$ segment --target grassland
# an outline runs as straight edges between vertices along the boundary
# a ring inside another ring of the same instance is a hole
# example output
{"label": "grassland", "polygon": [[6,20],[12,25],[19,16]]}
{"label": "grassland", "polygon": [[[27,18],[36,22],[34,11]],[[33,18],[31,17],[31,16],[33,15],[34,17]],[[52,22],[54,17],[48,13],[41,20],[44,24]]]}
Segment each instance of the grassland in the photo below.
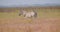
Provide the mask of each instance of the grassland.
{"label": "grassland", "polygon": [[[39,17],[60,17],[60,9],[38,9],[36,10],[37,12]],[[0,12],[0,18],[10,18],[17,17],[21,17],[19,16],[18,16],[19,10],[16,10],[16,12],[6,12],[8,13],[4,12]]]}
{"label": "grassland", "polygon": [[[45,9],[43,9],[39,8],[41,9],[36,9],[37,13],[38,13],[38,17],[34,19],[30,18],[32,19],[26,18],[25,18],[22,16],[17,15],[19,14],[19,10],[17,10],[14,12],[0,12],[0,32],[60,32],[60,9],[49,9],[51,8]],[[30,12],[29,8],[28,9]],[[27,10],[27,9],[26,8],[26,10]]]}

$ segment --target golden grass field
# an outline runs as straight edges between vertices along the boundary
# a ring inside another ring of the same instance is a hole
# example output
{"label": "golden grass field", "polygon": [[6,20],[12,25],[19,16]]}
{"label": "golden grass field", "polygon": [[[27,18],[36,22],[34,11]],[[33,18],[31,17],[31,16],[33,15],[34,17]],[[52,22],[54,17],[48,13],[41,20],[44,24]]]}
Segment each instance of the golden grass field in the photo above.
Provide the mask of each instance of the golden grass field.
{"label": "golden grass field", "polygon": [[[55,8],[49,9],[51,8],[43,9],[45,8],[41,9],[36,9],[37,13],[38,13],[38,17],[36,18],[24,18],[23,16],[19,16],[19,12],[18,14],[19,10],[17,10],[14,12],[0,12],[0,32],[60,32],[60,9],[57,8],[53,9]],[[28,9],[30,12],[29,8]]]}

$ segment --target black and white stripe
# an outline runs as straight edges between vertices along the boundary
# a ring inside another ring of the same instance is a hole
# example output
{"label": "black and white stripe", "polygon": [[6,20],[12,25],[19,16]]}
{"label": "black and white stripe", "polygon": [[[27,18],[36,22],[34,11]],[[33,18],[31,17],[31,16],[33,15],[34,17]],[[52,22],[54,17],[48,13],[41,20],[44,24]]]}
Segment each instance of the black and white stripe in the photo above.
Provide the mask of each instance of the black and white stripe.
{"label": "black and white stripe", "polygon": [[25,17],[25,18],[36,17],[37,17],[37,12],[32,10],[33,11],[28,12],[24,10],[21,10],[19,14],[20,17],[21,15]]}

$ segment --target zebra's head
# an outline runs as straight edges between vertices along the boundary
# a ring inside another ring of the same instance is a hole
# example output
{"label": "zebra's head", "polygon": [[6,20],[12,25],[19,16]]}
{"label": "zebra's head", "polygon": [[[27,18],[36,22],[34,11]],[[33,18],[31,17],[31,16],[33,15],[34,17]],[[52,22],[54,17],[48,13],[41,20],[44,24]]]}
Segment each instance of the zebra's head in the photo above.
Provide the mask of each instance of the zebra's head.
{"label": "zebra's head", "polygon": [[24,15],[28,12],[24,10],[22,10],[19,12],[19,16]]}
{"label": "zebra's head", "polygon": [[19,16],[23,15],[19,13]]}

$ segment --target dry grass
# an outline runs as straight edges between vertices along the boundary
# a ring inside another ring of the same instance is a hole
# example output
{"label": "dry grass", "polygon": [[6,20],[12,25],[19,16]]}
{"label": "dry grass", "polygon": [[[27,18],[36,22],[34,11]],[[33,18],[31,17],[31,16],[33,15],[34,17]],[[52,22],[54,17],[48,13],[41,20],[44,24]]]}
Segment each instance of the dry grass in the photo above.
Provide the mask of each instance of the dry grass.
{"label": "dry grass", "polygon": [[0,32],[60,32],[60,9],[51,9],[53,10],[49,9],[37,9],[38,15],[38,17],[33,19],[31,18],[32,19],[26,18],[25,18],[22,16],[18,16],[18,11],[9,13],[0,12]]}

